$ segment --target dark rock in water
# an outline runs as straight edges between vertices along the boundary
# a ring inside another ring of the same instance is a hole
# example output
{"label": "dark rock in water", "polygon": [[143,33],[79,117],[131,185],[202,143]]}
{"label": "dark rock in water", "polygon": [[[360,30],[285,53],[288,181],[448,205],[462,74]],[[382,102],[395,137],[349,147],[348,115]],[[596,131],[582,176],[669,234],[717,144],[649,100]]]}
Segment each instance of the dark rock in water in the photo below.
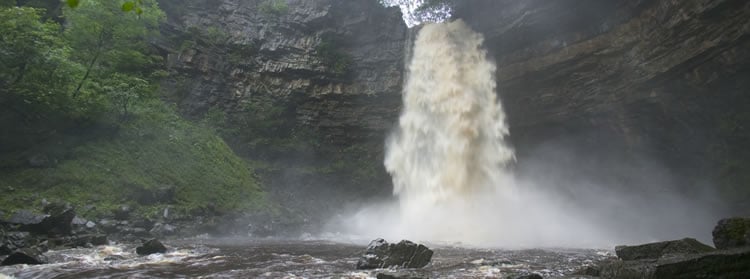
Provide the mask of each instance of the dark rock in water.
{"label": "dark rock in water", "polygon": [[727,249],[741,247],[750,246],[750,218],[729,218],[720,220],[712,232],[713,237],[713,241],[717,249]]}
{"label": "dark rock in water", "polygon": [[102,260],[107,261],[113,261],[124,260],[125,258],[124,256],[118,255],[111,255],[106,257]]}
{"label": "dark rock in water", "polygon": [[734,249],[736,250],[722,251],[693,257],[676,261],[666,261],[658,265],[654,273],[653,278],[750,278],[750,249]]}
{"label": "dark rock in water", "polygon": [[41,223],[49,215],[37,214],[32,212],[28,210],[19,210],[14,213],[7,222],[11,224],[24,225],[33,225]]}
{"label": "dark rock in water", "polygon": [[33,265],[44,264],[48,261],[42,254],[39,250],[30,248],[23,248],[25,249],[18,250],[9,255],[6,259],[4,259],[0,265],[5,266],[21,264],[26,264]]}
{"label": "dark rock in water", "polygon": [[615,250],[618,257],[623,260],[659,259],[665,255],[672,254],[694,254],[714,251],[715,249],[696,240],[691,238],[685,238],[685,239],[652,243],[635,246],[617,246]]}
{"label": "dark rock in water", "polygon": [[423,279],[423,277],[413,276],[409,274],[401,273],[379,273],[376,275],[376,279]]}
{"label": "dark rock in water", "polygon": [[359,260],[357,264],[357,269],[369,269],[394,267],[413,268],[421,268],[427,265],[430,261],[433,254],[433,251],[423,245],[414,243],[407,240],[403,240],[396,244],[390,244],[382,239],[376,239],[369,244],[365,253]]}
{"label": "dark rock in water", "polygon": [[529,274],[531,275],[526,275],[518,277],[515,278],[517,279],[542,279],[544,278],[540,275],[538,274]]}
{"label": "dark rock in water", "polygon": [[164,253],[168,250],[167,249],[163,244],[156,239],[152,239],[147,241],[141,246],[136,248],[136,253],[140,255],[148,255],[158,253]]}
{"label": "dark rock in water", "polygon": [[132,212],[132,208],[128,205],[123,205],[112,211],[116,220],[125,220],[129,219]]}

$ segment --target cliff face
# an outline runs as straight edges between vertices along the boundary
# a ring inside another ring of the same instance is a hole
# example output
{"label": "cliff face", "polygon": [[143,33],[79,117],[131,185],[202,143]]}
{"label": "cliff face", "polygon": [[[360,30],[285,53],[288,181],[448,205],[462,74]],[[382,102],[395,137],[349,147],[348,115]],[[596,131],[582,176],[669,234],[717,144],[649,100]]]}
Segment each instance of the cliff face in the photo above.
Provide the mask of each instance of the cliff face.
{"label": "cliff face", "polygon": [[511,128],[511,136],[522,158],[548,142],[564,142],[576,151],[603,150],[607,152],[640,153],[657,159],[678,173],[694,178],[709,178],[717,185],[741,184],[749,180],[741,177],[749,158],[747,152],[738,152],[749,133],[741,123],[748,119],[746,111],[750,104],[747,93],[750,82],[750,2],[733,0],[642,1],[638,0],[619,1],[579,0],[547,1],[542,0],[522,1],[471,0],[459,3],[455,16],[463,19],[486,36],[486,44],[498,64],[498,90],[507,112]]}
{"label": "cliff face", "polygon": [[382,167],[383,143],[388,130],[397,117],[400,108],[404,53],[407,29],[397,8],[385,8],[375,0],[202,0],[180,1],[164,0],[159,2],[170,20],[162,29],[166,39],[158,43],[167,55],[171,73],[162,86],[170,92],[169,96],[184,114],[196,119],[215,122],[226,139],[240,155],[256,163],[264,184],[275,197],[289,203],[284,206],[312,215],[331,215],[327,211],[339,210],[344,202],[353,201],[352,196],[364,197],[390,192],[390,179]]}
{"label": "cliff face", "polygon": [[373,140],[382,141],[384,132],[398,113],[406,28],[397,9],[385,9],[374,0],[345,1],[341,0],[289,1],[257,0],[253,1],[226,0],[222,1],[185,1],[185,14],[175,12],[174,4],[164,4],[173,24],[165,29],[178,30],[188,36],[203,35],[196,41],[171,46],[169,57],[172,68],[187,78],[188,84],[184,92],[179,92],[181,108],[189,115],[199,115],[216,106],[230,113],[238,110],[240,105],[253,99],[268,96],[291,113],[295,124],[318,130],[325,141],[339,144]]}
{"label": "cliff face", "polygon": [[[750,180],[750,153],[741,147],[750,139],[745,123],[750,120],[750,99],[745,93],[750,86],[750,2],[738,0],[626,1],[576,0],[471,0],[459,1],[454,14],[485,35],[487,47],[498,63],[498,90],[508,115],[513,143],[521,163],[552,142],[582,157],[602,153],[613,158],[644,155],[684,176],[688,185],[699,179],[714,185],[728,185],[727,191],[741,201],[750,195],[736,189]],[[281,191],[294,190],[288,200],[328,200],[330,195],[366,195],[388,192],[390,182],[381,165],[384,136],[398,115],[405,49],[410,36],[397,8],[383,8],[374,0],[220,0],[160,1],[171,22],[163,27],[168,38],[159,43],[167,56],[172,72],[164,84],[183,113],[198,119],[216,119],[214,112],[218,112],[228,140],[246,158],[272,164],[264,175],[266,185]]]}

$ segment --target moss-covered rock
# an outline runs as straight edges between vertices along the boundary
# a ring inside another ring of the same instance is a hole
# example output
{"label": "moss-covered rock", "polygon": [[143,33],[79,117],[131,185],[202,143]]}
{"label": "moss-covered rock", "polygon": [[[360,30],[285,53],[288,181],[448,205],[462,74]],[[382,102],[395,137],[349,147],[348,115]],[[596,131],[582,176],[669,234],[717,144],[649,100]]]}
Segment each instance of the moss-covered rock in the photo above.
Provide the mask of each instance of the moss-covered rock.
{"label": "moss-covered rock", "polygon": [[719,249],[727,249],[741,247],[750,246],[750,218],[729,218],[720,220],[712,233],[715,246]]}

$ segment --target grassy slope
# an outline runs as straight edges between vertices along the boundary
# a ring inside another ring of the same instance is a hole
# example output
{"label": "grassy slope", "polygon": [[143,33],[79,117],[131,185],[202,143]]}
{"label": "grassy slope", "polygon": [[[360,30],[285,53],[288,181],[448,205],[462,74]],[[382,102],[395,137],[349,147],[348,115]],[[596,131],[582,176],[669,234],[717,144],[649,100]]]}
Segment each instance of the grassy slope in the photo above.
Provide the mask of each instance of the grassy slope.
{"label": "grassy slope", "polygon": [[[243,210],[257,210],[268,208],[264,193],[259,186],[249,166],[232,152],[228,146],[208,128],[195,125],[179,117],[174,111],[157,100],[138,109],[133,120],[122,125],[115,135],[102,137],[74,146],[66,147],[66,158],[51,168],[26,168],[0,172],[0,188],[4,192],[0,197],[3,210],[10,211],[20,208],[36,207],[41,199],[69,201],[79,206],[95,205],[96,209],[85,215],[101,215],[122,204],[131,204],[143,215],[155,214],[166,206],[165,202],[143,205],[136,204],[133,200],[134,195],[170,186],[175,189],[174,199],[168,202],[175,212],[189,213],[207,208],[215,208],[220,211]],[[5,191],[11,187],[14,191]]]}

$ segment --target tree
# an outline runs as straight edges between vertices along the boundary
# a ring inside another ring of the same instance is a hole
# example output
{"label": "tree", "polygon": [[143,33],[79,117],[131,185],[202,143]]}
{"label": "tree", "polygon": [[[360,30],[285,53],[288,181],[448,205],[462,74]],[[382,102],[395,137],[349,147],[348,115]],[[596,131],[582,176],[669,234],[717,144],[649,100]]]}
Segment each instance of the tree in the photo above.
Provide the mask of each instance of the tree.
{"label": "tree", "polygon": [[60,27],[57,23],[42,21],[41,17],[43,10],[25,7],[8,7],[0,9],[0,65],[0,103],[3,107],[17,112],[26,118],[54,112],[63,112],[70,116],[79,116],[86,113],[87,108],[81,104],[81,100],[74,98],[70,93],[77,76],[81,74],[83,69],[80,65],[70,60],[71,48],[67,46],[60,34]]}
{"label": "tree", "polygon": [[65,35],[74,50],[73,58],[79,62],[84,64],[86,68],[73,93],[75,97],[84,89],[85,83],[90,80],[95,69],[100,78],[105,78],[114,72],[127,73],[143,77],[147,77],[160,66],[160,57],[150,55],[148,40],[158,36],[158,26],[165,18],[165,14],[159,9],[155,0],[139,0],[138,13],[123,13],[127,4],[133,1],[113,0],[89,0],[77,5],[75,9],[66,9],[64,13],[67,21]]}

